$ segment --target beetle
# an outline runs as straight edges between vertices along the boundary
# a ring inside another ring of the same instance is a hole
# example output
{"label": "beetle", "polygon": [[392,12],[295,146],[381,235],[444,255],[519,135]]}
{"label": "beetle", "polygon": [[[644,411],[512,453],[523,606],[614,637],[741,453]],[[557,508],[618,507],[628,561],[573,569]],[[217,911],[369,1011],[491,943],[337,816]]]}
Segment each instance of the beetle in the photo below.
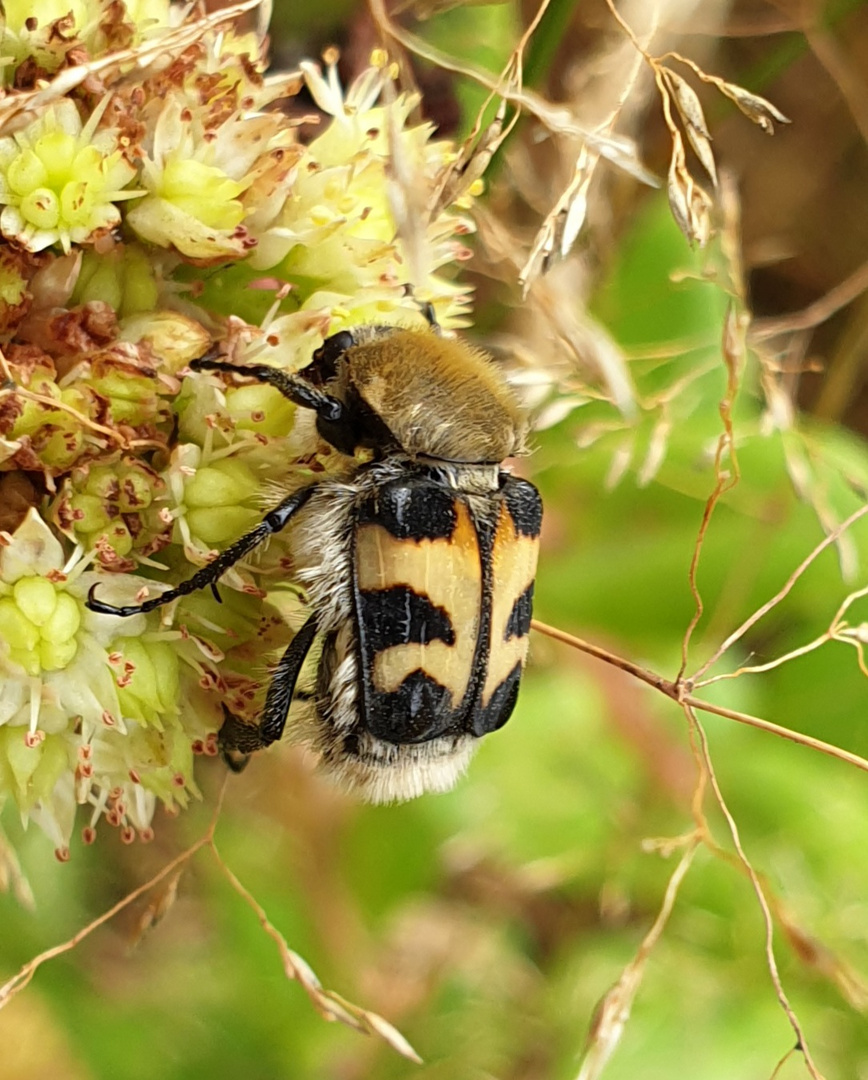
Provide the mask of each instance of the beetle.
{"label": "beetle", "polygon": [[287,527],[294,579],[305,588],[311,612],[274,669],[258,725],[243,721],[227,710],[218,741],[230,765],[281,738],[303,662],[317,639],[321,644],[314,691],[291,733],[318,753],[322,768],[342,786],[373,802],[396,801],[450,788],[465,768],[480,737],[501,727],[513,712],[527,652],[542,506],[536,487],[503,468],[503,460],[525,450],[526,420],[505,379],[488,356],[460,340],[442,336],[429,305],[425,330],[372,324],[341,331],[325,339],[305,369],[289,374],[268,365],[237,365],[210,354],[190,363],[194,372],[212,372],[269,383],[297,406],[314,411],[318,435],[341,455],[338,473],[292,491],[254,527],[186,581],[137,605],[113,606],[98,600],[92,587],[86,602],[92,611],[123,616],[147,612],[201,588],[213,588],[224,572],[274,534]]}

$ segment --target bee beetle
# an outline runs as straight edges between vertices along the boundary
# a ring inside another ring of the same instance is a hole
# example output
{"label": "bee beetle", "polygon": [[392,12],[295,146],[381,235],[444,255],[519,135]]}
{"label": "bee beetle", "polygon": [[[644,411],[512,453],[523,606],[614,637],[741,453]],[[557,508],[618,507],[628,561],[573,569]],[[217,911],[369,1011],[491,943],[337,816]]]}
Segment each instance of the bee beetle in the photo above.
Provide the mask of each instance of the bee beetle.
{"label": "bee beetle", "polygon": [[243,722],[226,709],[219,742],[230,763],[281,738],[301,667],[316,638],[322,642],[315,688],[299,722],[293,717],[293,739],[309,745],[338,784],[373,802],[399,801],[450,788],[466,767],[478,738],[503,726],[514,709],[527,650],[542,508],[536,487],[502,469],[503,459],[523,451],[526,425],[520,409],[502,375],[487,356],[464,343],[442,337],[429,307],[430,330],[365,325],[329,336],[304,369],[292,375],[266,365],[239,366],[208,355],[191,363],[192,370],[226,373],[272,385],[298,406],[314,411],[319,435],[347,459],[341,472],[291,492],[252,529],[184,583],[138,605],[115,607],[88,596],[90,610],[123,616],[147,612],[200,588],[215,586],[222,573],[275,533],[288,527],[294,577],[305,589],[312,612],[274,669],[259,725]]}

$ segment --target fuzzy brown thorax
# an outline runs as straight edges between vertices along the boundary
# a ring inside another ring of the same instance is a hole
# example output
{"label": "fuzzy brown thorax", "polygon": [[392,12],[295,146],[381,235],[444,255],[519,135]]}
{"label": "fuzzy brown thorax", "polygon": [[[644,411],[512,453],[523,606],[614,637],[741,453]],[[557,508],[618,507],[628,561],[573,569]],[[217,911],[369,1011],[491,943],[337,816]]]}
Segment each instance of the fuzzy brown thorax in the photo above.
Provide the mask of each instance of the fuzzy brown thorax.
{"label": "fuzzy brown thorax", "polygon": [[348,390],[354,390],[392,434],[399,447],[409,455],[463,463],[495,463],[523,451],[526,426],[520,408],[501,373],[486,354],[458,340],[439,336],[432,332],[398,329],[358,344],[347,350],[344,377]]}

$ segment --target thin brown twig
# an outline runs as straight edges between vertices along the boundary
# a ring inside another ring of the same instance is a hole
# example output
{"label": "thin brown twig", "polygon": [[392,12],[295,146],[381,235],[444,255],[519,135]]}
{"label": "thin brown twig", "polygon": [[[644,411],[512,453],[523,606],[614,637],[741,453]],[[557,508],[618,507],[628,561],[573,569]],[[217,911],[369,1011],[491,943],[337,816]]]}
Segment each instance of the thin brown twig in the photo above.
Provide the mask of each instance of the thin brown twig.
{"label": "thin brown twig", "polygon": [[[694,632],[703,614],[704,606],[697,580],[700,557],[714,510],[722,497],[738,484],[740,477],[732,419],[732,412],[739,387],[739,362],[742,355],[744,323],[730,306],[725,317],[722,348],[727,374],[726,392],[720,402],[719,411],[723,426],[723,430],[718,438],[715,451],[714,464],[715,485],[705,505],[702,519],[693,550],[688,576],[689,586],[696,605],[682,639],[681,662],[675,682],[680,683],[687,668],[690,643]],[[731,469],[728,473],[723,468],[724,452],[728,452]]]}
{"label": "thin brown twig", "polygon": [[780,1059],[776,1064],[769,1080],[775,1080],[781,1075],[781,1071],[794,1054],[798,1052],[799,1048],[797,1046],[789,1049]]}
{"label": "thin brown twig", "polygon": [[832,619],[827,630],[812,641],[766,663],[755,665],[745,665],[732,672],[725,673],[702,680],[693,680],[693,688],[701,688],[720,681],[734,678],[744,674],[753,674],[765,672],[806,654],[833,640],[843,641],[847,644],[856,645],[861,643],[842,636],[849,625],[842,619],[849,607],[858,600],[868,595],[868,586],[849,594],[841,604]]}
{"label": "thin brown twig", "polygon": [[679,698],[674,684],[669,680],[601,647],[560,629],[533,618],[531,626],[534,630],[597,658],[632,675],[675,700]]}
{"label": "thin brown twig", "polygon": [[23,965],[15,975],[0,986],[0,1009],[4,1006],[31,982],[36,972],[44,963],[73,949],[97,929],[187,863],[203,848],[209,848],[220,870],[235,890],[254,910],[264,930],[278,945],[286,976],[300,984],[323,1019],[340,1022],[362,1033],[380,1037],[401,1055],[417,1063],[423,1061],[402,1034],[381,1016],[352,1003],[333,991],[324,988],[315,974],[303,958],[289,947],[286,941],[270,921],[264,909],[240,881],[223,859],[216,846],[215,835],[227,786],[228,774],[221,787],[210,823],[201,837],[169,862],[146,882],[134,890],[63,943],[44,951]]}
{"label": "thin brown twig", "polygon": [[224,780],[210,824],[203,835],[185,850],[171,860],[149,880],[134,890],[63,943],[44,951],[23,965],[17,973],[0,987],[0,1009],[30,983],[36,972],[44,963],[73,949],[93,932],[154,887],[191,859],[199,850],[211,843],[214,831],[221,811],[226,785]]}
{"label": "thin brown twig", "polygon": [[[522,35],[512,54],[515,58],[519,73],[521,72],[521,60],[528,43],[530,39],[539,26],[545,13],[550,5],[551,0],[541,0],[540,4]],[[521,84],[521,78],[519,78],[519,84]]]}
{"label": "thin brown twig", "polygon": [[756,716],[719,706],[696,697],[688,692],[692,684],[689,679],[679,684],[589,642],[534,619],[531,624],[533,629],[599,659],[632,675],[677,702],[769,733],[822,753],[868,772],[868,760],[846,750],[810,736]]}
{"label": "thin brown twig", "polygon": [[855,511],[823,539],[806,557],[793,572],[779,591],[768,601],[759,608],[725,639],[712,655],[693,675],[689,681],[692,685],[720,659],[726,651],[769,612],[786,597],[801,577],[822,552],[837,541],[840,536],[853,524],[868,513],[868,504]]}
{"label": "thin brown twig", "polygon": [[17,383],[7,360],[0,351],[0,372],[12,386],[0,388],[0,397],[7,395],[18,395],[50,408],[65,412],[70,415],[84,425],[104,435],[126,448],[129,441],[116,430],[98,423],[65,402],[30,390]]}
{"label": "thin brown twig", "polygon": [[799,1020],[789,1001],[780,977],[774,951],[774,920],[761,881],[743,848],[738,827],[719,786],[711,758],[706,734],[693,709],[688,703],[684,702],[685,715],[698,736],[704,767],[716,801],[726,821],[738,858],[750,880],[762,914],[765,931],[765,950],[768,969],[777,998],[796,1036],[797,1048],[801,1051],[812,1080],[824,1080],[823,1076],[816,1067]]}
{"label": "thin brown twig", "polygon": [[806,644],[763,664],[741,666],[733,671],[727,672],[704,679],[696,680],[694,684],[697,688],[702,688],[717,682],[729,680],[747,674],[757,674],[772,670],[790,661],[806,655],[832,640],[835,636],[831,630],[827,630],[821,635]]}
{"label": "thin brown twig", "polygon": [[701,841],[701,836],[697,831],[688,838],[682,857],[670,876],[659,912],[633,957],[623,969],[616,983],[607,991],[596,1010],[578,1080],[597,1080],[617,1047],[631,1011],[633,1002],[641,984],[647,960],[660,938],[672,912],[679,890]]}
{"label": "thin brown twig", "polygon": [[769,733],[830,756],[868,772],[868,760],[854,753],[801,732],[774,723],[765,719],[717,705],[688,694],[681,697],[681,702],[696,709],[722,717]]}
{"label": "thin brown twig", "polygon": [[681,661],[676,680],[682,679],[687,667],[690,642],[693,634],[704,612],[704,605],[697,581],[697,575],[701,553],[714,510],[723,494],[731,486],[720,470],[722,454],[726,444],[727,434],[723,433],[719,436],[715,452],[715,468],[716,480],[715,485],[703,508],[703,514],[692,553],[688,574],[688,583],[694,603],[694,610],[683,635],[681,646]]}
{"label": "thin brown twig", "polygon": [[857,662],[862,674],[868,677],[868,663],[865,656],[864,644],[860,639],[858,630],[854,631],[852,635],[847,633],[847,629],[843,628],[840,633],[835,636],[835,640],[851,646],[857,651]]}
{"label": "thin brown twig", "polygon": [[787,333],[809,330],[821,324],[868,290],[868,260],[850,275],[824,295],[801,310],[788,315],[756,320],[753,325],[750,336],[752,342],[759,342]]}
{"label": "thin brown twig", "polygon": [[612,15],[638,52],[639,52],[652,67],[655,67],[653,59],[646,49],[642,45],[637,36],[630,26],[617,10],[613,0],[605,0],[607,6]]}
{"label": "thin brown twig", "polygon": [[314,1007],[325,1020],[339,1021],[362,1033],[380,1036],[401,1055],[418,1064],[422,1064],[422,1059],[400,1032],[381,1016],[357,1006],[333,991],[325,989],[311,968],[288,944],[283,936],[271,922],[265,910],[223,859],[212,837],[208,845],[219,868],[232,887],[254,911],[262,928],[278,947],[286,977],[299,983],[305,991]]}

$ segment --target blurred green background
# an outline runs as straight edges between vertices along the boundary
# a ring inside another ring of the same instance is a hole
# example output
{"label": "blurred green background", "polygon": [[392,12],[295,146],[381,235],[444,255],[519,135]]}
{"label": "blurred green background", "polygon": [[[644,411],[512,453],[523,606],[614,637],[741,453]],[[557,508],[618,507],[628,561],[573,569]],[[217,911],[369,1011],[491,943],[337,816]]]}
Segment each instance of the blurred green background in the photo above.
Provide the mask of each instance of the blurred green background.
{"label": "blurred green background", "polygon": [[[576,1076],[595,1005],[628,963],[658,911],[678,854],[665,858],[642,841],[689,833],[697,770],[684,717],[672,702],[612,668],[537,634],[519,705],[509,725],[482,745],[467,778],[451,793],[392,808],[360,807],[320,782],[301,755],[285,748],[261,755],[230,786],[215,838],[223,857],[327,986],[394,1022],[426,1061],[420,1068],[382,1043],[319,1019],[300,988],[284,979],[277,948],[205,850],[190,863],[164,920],[141,937],[141,903],[38,971],[31,986],[0,1012],[0,1076],[15,1078],[383,1080],[559,1080]],[[720,253],[693,254],[672,221],[665,196],[611,171],[592,192],[576,307],[588,310],[624,350],[641,409],[627,421],[605,400],[590,400],[535,438],[536,453],[521,467],[540,486],[547,509],[535,615],[673,678],[694,606],[687,576],[706,499],[714,487],[713,453],[727,381],[718,346],[729,299]],[[771,100],[796,122],[769,140],[722,99],[703,91],[718,162],[737,172],[743,203],[743,245],[754,315],[765,319],[800,310],[854,272],[868,256],[866,123],[868,4],[664,4],[682,52]],[[868,821],[864,772],[716,716],[702,717],[718,779],[744,844],[779,912],[775,948],[782,980],[819,1066],[828,1080],[868,1078]],[[769,431],[760,367],[749,357],[734,415],[741,480],[714,511],[696,578],[707,609],[693,640],[688,671],[781,586],[829,528],[864,503],[867,485],[865,351],[868,309],[863,298],[776,345],[778,389],[802,415],[790,429]],[[761,909],[739,865],[701,848],[647,969],[607,1080],[768,1078],[795,1041],[768,976]],[[206,829],[225,772],[220,762],[202,763],[203,804],[176,821],[157,814],[155,844],[125,848],[110,834],[58,866],[43,836],[5,824],[36,898],[35,911],[0,895],[0,966],[4,975],[74,932],[142,882]],[[800,659],[700,691],[711,699],[868,756],[868,695],[855,650],[835,641]],[[771,660],[823,633],[847,592],[866,584],[868,523],[853,527],[845,554],[833,545],[714,671]],[[618,38],[604,3],[553,4],[527,56],[527,79],[551,100],[565,100]],[[275,5],[274,53],[286,66],[334,41],[343,44],[347,78],[378,39],[366,9],[344,0],[333,6]],[[525,123],[495,167],[485,205],[526,249],[549,200],[528,198],[527,177],[569,160]],[[497,69],[533,10],[506,4],[460,7],[409,27],[441,48]],[[532,343],[539,312],[519,300],[513,271],[497,270],[482,238],[468,271],[477,288],[479,327]],[[479,88],[420,64],[416,75],[442,133],[461,138],[481,101]],[[669,146],[651,85],[632,120],[644,161],[665,176]],[[651,482],[640,484],[642,465],[666,415],[665,458]],[[706,795],[707,822],[725,853],[734,850],[724,819]],[[780,1080],[809,1075],[795,1054],[774,1074]],[[854,626],[867,616],[864,601],[847,614]],[[613,485],[613,460],[627,466]]]}

